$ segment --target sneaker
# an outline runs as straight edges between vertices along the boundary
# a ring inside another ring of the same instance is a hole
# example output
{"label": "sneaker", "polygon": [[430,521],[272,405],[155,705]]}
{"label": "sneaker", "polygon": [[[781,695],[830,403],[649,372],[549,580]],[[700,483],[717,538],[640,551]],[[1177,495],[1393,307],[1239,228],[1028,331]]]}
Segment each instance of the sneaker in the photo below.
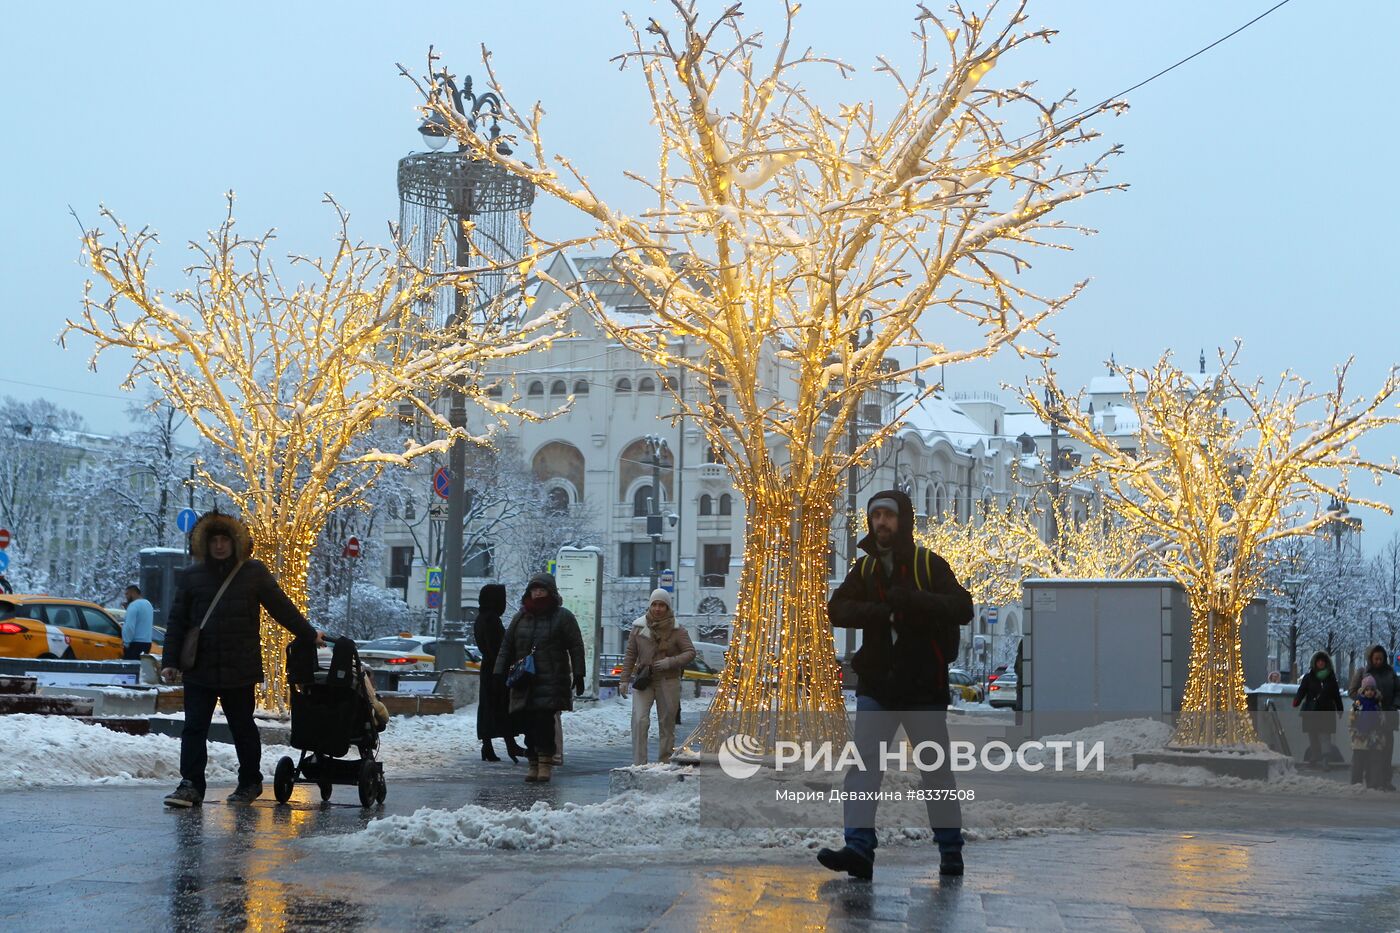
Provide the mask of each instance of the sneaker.
{"label": "sneaker", "polygon": [[175,808],[188,808],[201,805],[203,800],[204,793],[196,787],[192,781],[183,780],[174,792],[164,797],[164,805]]}
{"label": "sneaker", "polygon": [[239,785],[226,799],[227,803],[235,804],[242,803],[250,803],[260,797],[264,788],[261,782]]}
{"label": "sneaker", "polygon": [[964,861],[960,850],[941,853],[939,873],[945,876],[960,876],[964,874]]}
{"label": "sneaker", "polygon": [[818,862],[832,871],[844,871],[853,877],[862,880],[870,880],[873,875],[873,860],[856,851],[849,846],[836,850],[822,847],[817,854]]}

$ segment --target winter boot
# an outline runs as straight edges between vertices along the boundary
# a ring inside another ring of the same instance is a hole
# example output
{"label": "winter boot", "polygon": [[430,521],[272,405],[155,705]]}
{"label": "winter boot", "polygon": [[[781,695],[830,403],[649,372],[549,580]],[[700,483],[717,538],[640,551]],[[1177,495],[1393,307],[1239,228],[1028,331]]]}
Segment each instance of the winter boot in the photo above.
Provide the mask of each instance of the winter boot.
{"label": "winter boot", "polygon": [[870,880],[873,875],[873,861],[849,846],[836,850],[823,848],[818,851],[817,858],[820,864],[833,871],[844,871],[854,878],[861,880]]}
{"label": "winter boot", "polygon": [[529,769],[525,778],[525,783],[534,783],[538,782],[540,778],[541,760],[534,755],[530,755],[528,759],[529,763]]}
{"label": "winter boot", "polygon": [[499,762],[500,760],[494,749],[492,741],[488,739],[483,742],[482,749],[482,760],[488,762]]}
{"label": "winter boot", "polygon": [[960,850],[941,853],[939,874],[947,876],[960,876],[964,874],[964,861]]}
{"label": "winter boot", "polygon": [[232,804],[251,803],[263,794],[264,786],[261,782],[241,784],[226,798],[226,802]]}
{"label": "winter boot", "polygon": [[528,757],[527,753],[521,746],[517,744],[513,736],[506,736],[506,751],[513,763],[518,763],[519,758]]}
{"label": "winter boot", "polygon": [[551,781],[551,774],[553,766],[553,762],[551,758],[546,758],[542,757],[539,761],[537,783],[545,783]]}
{"label": "winter boot", "polygon": [[174,792],[164,798],[164,805],[174,808],[190,808],[202,804],[204,794],[190,780],[183,780]]}

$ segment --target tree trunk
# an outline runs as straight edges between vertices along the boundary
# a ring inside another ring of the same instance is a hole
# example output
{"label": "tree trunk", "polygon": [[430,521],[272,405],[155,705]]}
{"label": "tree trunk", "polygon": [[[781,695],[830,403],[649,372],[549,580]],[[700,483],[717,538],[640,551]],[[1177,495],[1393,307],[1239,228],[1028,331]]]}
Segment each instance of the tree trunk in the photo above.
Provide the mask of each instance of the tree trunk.
{"label": "tree trunk", "polygon": [[752,735],[771,754],[778,740],[816,743],[845,741],[845,712],[832,631],[826,608],[828,589],[827,560],[836,490],[834,482],[825,495],[801,495],[779,479],[756,487],[746,498],[746,530],[738,602],[727,660],[714,701],[697,729],[682,745],[710,754],[734,734]]}
{"label": "tree trunk", "polygon": [[[308,605],[307,587],[312,549],[318,536],[314,533],[275,523],[256,523],[249,521],[255,544],[254,556],[265,563],[282,589],[299,610],[305,613]],[[261,650],[265,679],[256,692],[259,708],[284,715],[288,709],[288,697],[285,677],[286,651],[291,639],[290,633],[263,611],[261,621]]]}
{"label": "tree trunk", "polygon": [[1170,744],[1176,747],[1218,747],[1258,745],[1260,741],[1246,706],[1240,637],[1241,620],[1238,613],[1225,613],[1204,606],[1192,599],[1192,646],[1187,684],[1176,729]]}

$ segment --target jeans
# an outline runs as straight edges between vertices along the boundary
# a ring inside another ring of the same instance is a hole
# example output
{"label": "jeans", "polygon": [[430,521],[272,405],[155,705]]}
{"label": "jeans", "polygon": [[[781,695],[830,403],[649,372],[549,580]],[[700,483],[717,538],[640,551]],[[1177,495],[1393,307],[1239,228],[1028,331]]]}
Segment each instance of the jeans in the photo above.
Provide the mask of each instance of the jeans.
{"label": "jeans", "polygon": [[152,645],[152,642],[132,642],[124,645],[123,652],[123,660],[139,660],[142,655],[149,652]]}
{"label": "jeans", "polygon": [[557,753],[555,712],[551,710],[544,711],[529,711],[521,715],[525,728],[525,745],[528,755],[533,758],[551,758]]}
{"label": "jeans", "polygon": [[[879,791],[884,776],[878,765],[880,743],[891,743],[901,723],[911,743],[935,742],[946,750],[948,743],[946,711],[935,707],[922,707],[901,711],[890,710],[871,697],[859,695],[857,701],[854,742],[867,769],[863,771],[854,768],[847,772],[843,786],[847,793],[874,793]],[[873,860],[878,843],[874,825],[877,802],[847,799],[844,803],[845,845]],[[961,822],[959,805],[954,802],[928,803],[930,822],[940,853],[960,853],[964,842],[959,826],[945,827],[933,826],[939,813],[945,818],[952,812]],[[922,786],[926,789],[945,790],[955,789],[954,776],[945,759],[944,766],[937,771],[921,771]],[[862,716],[861,713],[886,713],[886,716]]]}
{"label": "jeans", "polygon": [[238,785],[259,784],[263,781],[260,769],[260,736],[253,717],[255,702],[253,685],[234,688],[212,688],[186,681],[184,688],[185,721],[181,736],[180,770],[182,778],[191,782],[203,793],[205,789],[205,772],[207,761],[207,738],[216,702],[222,706],[234,743],[239,765]]}

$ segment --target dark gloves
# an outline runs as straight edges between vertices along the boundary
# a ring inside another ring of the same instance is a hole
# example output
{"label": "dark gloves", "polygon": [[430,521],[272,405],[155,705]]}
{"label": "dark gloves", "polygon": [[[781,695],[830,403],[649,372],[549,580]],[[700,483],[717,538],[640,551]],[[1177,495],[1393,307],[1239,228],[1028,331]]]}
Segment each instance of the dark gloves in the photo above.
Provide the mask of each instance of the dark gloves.
{"label": "dark gloves", "polygon": [[917,590],[907,586],[895,586],[888,592],[888,600],[897,617],[902,614],[910,614],[917,611]]}
{"label": "dark gloves", "polygon": [[573,683],[574,691],[576,696],[582,696],[585,691],[585,682],[582,676],[575,678]]}

